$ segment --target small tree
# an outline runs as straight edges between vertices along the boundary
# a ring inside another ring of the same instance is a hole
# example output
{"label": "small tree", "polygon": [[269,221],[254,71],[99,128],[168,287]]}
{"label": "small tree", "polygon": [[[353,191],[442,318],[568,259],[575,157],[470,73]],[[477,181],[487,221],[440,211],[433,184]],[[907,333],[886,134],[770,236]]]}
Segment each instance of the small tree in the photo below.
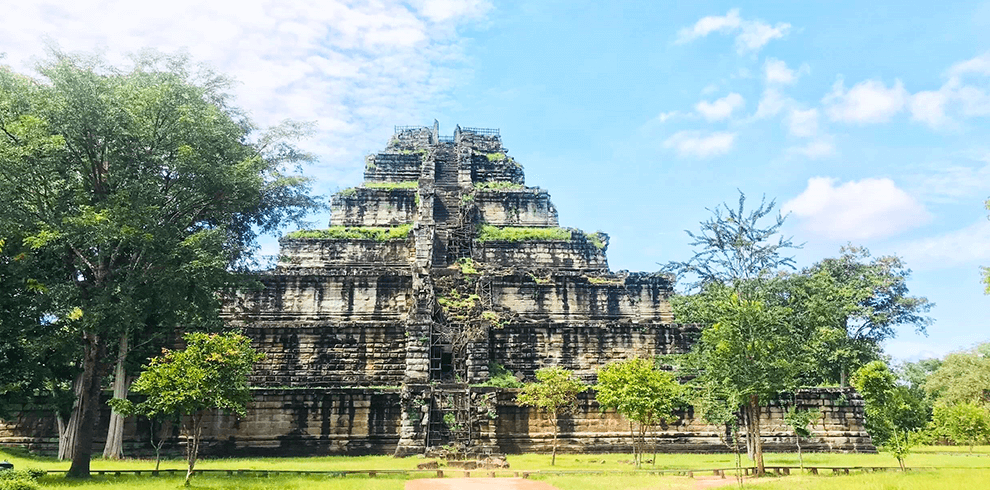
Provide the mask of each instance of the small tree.
{"label": "small tree", "polygon": [[910,452],[913,443],[908,432],[916,427],[916,409],[906,397],[907,388],[897,385],[895,376],[882,361],[871,361],[858,370],[853,377],[853,385],[864,398],[867,430],[881,449],[891,453],[897,460],[902,470],[905,470],[904,459]]}
{"label": "small tree", "polygon": [[975,445],[990,438],[990,413],[984,406],[971,402],[966,402],[953,405],[937,404],[934,409],[933,424],[938,431],[951,439],[958,444],[968,444],[971,454]]}
{"label": "small tree", "polygon": [[577,406],[577,395],[589,387],[573,376],[572,372],[559,367],[550,368],[543,368],[536,371],[537,382],[526,384],[521,393],[517,396],[517,400],[521,405],[533,407],[546,415],[551,423],[553,430],[553,444],[551,465],[555,464],[560,417],[573,411]]}
{"label": "small tree", "polygon": [[814,423],[814,421],[821,417],[821,412],[816,409],[809,409],[801,410],[795,405],[789,410],[785,416],[785,421],[795,434],[800,467],[803,473],[804,467],[801,443],[801,438],[809,438],[812,434],[810,428]]}
{"label": "small tree", "polygon": [[[642,457],[647,431],[652,427],[677,420],[673,413],[680,401],[682,387],[671,373],[657,369],[652,361],[640,358],[634,358],[628,360],[613,362],[600,369],[598,373],[598,382],[595,386],[597,400],[603,409],[612,408],[628,419],[639,424],[639,433],[634,458],[638,468],[642,463]],[[654,465],[656,458],[656,445],[654,445]]]}
{"label": "small tree", "polygon": [[210,334],[201,333],[190,333],[183,336],[187,345],[183,350],[163,350],[163,356],[152,358],[133,386],[133,391],[145,395],[147,399],[131,409],[127,401],[118,399],[113,403],[120,409],[153,417],[173,415],[182,418],[182,429],[186,438],[186,451],[188,466],[185,485],[189,485],[198,455],[202,431],[202,422],[207,411],[217,409],[243,416],[251,396],[248,388],[247,377],[255,363],[264,357],[250,347],[250,339],[238,333]]}

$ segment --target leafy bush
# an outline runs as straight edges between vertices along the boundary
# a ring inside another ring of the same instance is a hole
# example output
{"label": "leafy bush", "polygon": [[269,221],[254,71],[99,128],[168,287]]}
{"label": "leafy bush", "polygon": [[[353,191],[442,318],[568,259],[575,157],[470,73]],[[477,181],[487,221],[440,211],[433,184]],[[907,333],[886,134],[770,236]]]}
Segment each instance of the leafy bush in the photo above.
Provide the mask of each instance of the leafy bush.
{"label": "leafy bush", "polygon": [[502,365],[497,363],[489,363],[489,380],[476,386],[503,388],[522,388],[525,384],[518,380],[513,373]]}
{"label": "leafy bush", "polygon": [[44,470],[38,469],[28,469],[24,470],[6,470],[0,471],[0,490],[36,490],[41,487],[34,481],[48,473]]}
{"label": "leafy bush", "polygon": [[418,181],[414,180],[409,181],[395,182],[365,182],[364,186],[365,188],[390,190],[401,189],[414,189],[418,188]]}
{"label": "leafy bush", "polygon": [[389,227],[350,227],[338,226],[325,229],[315,230],[300,230],[286,234],[285,238],[290,239],[306,239],[339,240],[350,239],[384,241],[391,240],[399,240],[407,238],[412,228],[411,224]]}
{"label": "leafy bush", "polygon": [[495,152],[497,153],[492,153],[486,154],[487,159],[491,162],[499,162],[503,161],[507,158],[505,154],[500,152]]}
{"label": "leafy bush", "polygon": [[0,479],[0,490],[37,490],[41,488],[35,481],[28,479]]}
{"label": "leafy bush", "polygon": [[490,241],[505,241],[514,242],[540,240],[547,240],[566,241],[571,240],[572,234],[570,230],[562,228],[541,228],[519,227],[505,227],[501,228],[489,225],[483,225],[479,231],[477,240],[482,243]]}

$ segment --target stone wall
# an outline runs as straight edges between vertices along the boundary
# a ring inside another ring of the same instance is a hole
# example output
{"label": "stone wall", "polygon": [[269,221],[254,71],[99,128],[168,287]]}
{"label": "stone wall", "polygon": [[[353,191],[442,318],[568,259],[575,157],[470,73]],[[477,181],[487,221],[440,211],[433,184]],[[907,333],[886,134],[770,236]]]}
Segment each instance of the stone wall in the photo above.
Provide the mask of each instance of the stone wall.
{"label": "stone wall", "polygon": [[296,269],[310,269],[352,267],[408,267],[412,261],[414,252],[411,239],[378,241],[374,240],[338,239],[288,239],[282,238],[280,242],[281,257],[277,268],[281,272],[287,272]]}
{"label": "stone wall", "polygon": [[522,166],[513,162],[507,165],[505,161],[491,161],[483,154],[474,154],[471,158],[471,180],[476,183],[483,182],[509,182],[519,184],[525,184],[525,179],[524,172]]}
{"label": "stone wall", "polygon": [[537,188],[518,190],[476,191],[474,195],[474,202],[478,208],[483,222],[496,226],[545,227],[558,227],[558,219],[556,209],[551,202],[548,191]]}
{"label": "stone wall", "polygon": [[366,156],[366,161],[364,177],[366,181],[379,182],[402,182],[416,180],[420,177],[423,155],[422,153],[415,152],[407,154],[397,153],[382,153]]}
{"label": "stone wall", "polygon": [[[293,456],[387,454],[392,452],[397,444],[400,415],[400,401],[397,389],[351,389],[301,389],[297,390],[271,389],[253,390],[253,400],[247,405],[247,415],[242,418],[213,412],[205,418],[201,453],[205,456]],[[54,417],[49,410],[24,409],[14,420],[0,421],[0,445],[28,448],[43,454],[55,454],[57,450],[57,431]],[[153,450],[148,443],[149,427],[145,419],[131,417],[125,424],[125,453],[128,457],[153,455]],[[102,411],[93,447],[96,454],[102,451],[109,421],[109,407],[101,403]],[[178,429],[172,428],[172,441],[166,443],[164,450],[167,454],[177,455],[182,449]]]}
{"label": "stone wall", "polygon": [[359,322],[336,324],[306,324],[278,325],[251,324],[243,327],[244,333],[252,339],[252,346],[267,357],[256,365],[250,378],[251,385],[261,387],[332,387],[355,386],[398,386],[403,382],[406,366],[406,344],[405,327],[403,323]]}
{"label": "stone wall", "polygon": [[330,226],[391,226],[411,223],[415,219],[417,211],[417,189],[396,189],[390,190],[384,189],[357,187],[346,193],[337,193],[332,197]]}
{"label": "stone wall", "polygon": [[[863,426],[863,400],[853,389],[818,388],[799,391],[796,398],[799,408],[819,408],[824,416],[812,427],[813,437],[802,442],[802,449],[810,451],[851,452],[877,452]],[[561,420],[559,440],[562,452],[632,452],[629,422],[611,410],[602,411],[595,400],[593,390],[581,394],[579,410]],[[519,407],[514,400],[516,390],[505,390],[499,394],[496,424],[496,438],[500,449],[510,452],[549,452],[552,446],[552,427],[540,413],[527,407]],[[663,427],[658,437],[649,437],[648,444],[657,441],[658,452],[729,452],[730,448],[718,437],[725,434],[725,428],[709,426],[689,408],[678,413],[678,421]],[[761,431],[765,451],[794,451],[796,446],[794,437],[782,419],[786,407],[780,404],[773,404],[763,408]]]}
{"label": "stone wall", "polygon": [[239,296],[225,304],[225,314],[230,321],[240,325],[244,323],[282,321],[322,323],[365,321],[387,322],[404,319],[411,300],[411,277],[399,270],[326,269],[317,271],[303,270],[277,274],[261,274],[256,277],[264,286],[263,290]]}
{"label": "stone wall", "polygon": [[560,366],[572,371],[586,382],[595,383],[597,369],[611,361],[636,357],[651,358],[656,355],[688,352],[691,343],[699,331],[697,326],[649,323],[645,324],[597,322],[577,323],[511,323],[499,329],[489,330],[490,358],[492,362],[500,364],[515,374],[530,380],[535,379],[535,371],[543,367]]}
{"label": "stone wall", "polygon": [[644,323],[649,322],[673,323],[673,315],[668,300],[671,291],[662,284],[624,282],[618,278],[611,278],[614,282],[599,284],[591,283],[595,279],[609,281],[611,276],[555,275],[547,278],[533,277],[522,274],[495,277],[492,286],[494,303],[509,309],[526,318],[557,321],[586,320],[621,320]]}
{"label": "stone wall", "polygon": [[583,240],[530,240],[514,242],[504,241],[475,242],[472,256],[475,261],[500,267],[515,267],[524,266],[531,269],[544,269],[604,272],[608,270],[607,260],[604,252]]}

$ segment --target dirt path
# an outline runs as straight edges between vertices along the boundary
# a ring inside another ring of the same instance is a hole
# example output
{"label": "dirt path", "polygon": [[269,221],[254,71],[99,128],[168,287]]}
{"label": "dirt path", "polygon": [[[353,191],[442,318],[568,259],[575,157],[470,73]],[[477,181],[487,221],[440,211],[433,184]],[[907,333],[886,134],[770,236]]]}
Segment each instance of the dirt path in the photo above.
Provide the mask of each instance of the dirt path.
{"label": "dirt path", "polygon": [[442,479],[417,479],[406,481],[405,490],[558,490],[547,483],[520,478],[444,478]]}
{"label": "dirt path", "polygon": [[[737,485],[736,477],[727,475],[724,479],[717,476],[696,476],[695,479],[694,489],[698,490]],[[771,478],[755,479],[751,477],[743,478],[745,485],[750,485],[770,482],[779,480]]]}

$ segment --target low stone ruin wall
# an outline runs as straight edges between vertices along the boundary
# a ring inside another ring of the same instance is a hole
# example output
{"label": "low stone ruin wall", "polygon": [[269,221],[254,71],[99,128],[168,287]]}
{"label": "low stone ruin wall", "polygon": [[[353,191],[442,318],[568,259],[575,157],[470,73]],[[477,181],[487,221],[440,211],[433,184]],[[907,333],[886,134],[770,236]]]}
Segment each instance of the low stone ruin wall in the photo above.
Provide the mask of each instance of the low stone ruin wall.
{"label": "low stone ruin wall", "polygon": [[358,187],[351,190],[347,193],[339,193],[334,195],[331,201],[331,226],[392,226],[411,223],[415,219],[417,210],[417,189],[387,189]]}
{"label": "low stone ruin wall", "polygon": [[515,374],[530,380],[535,379],[535,371],[543,367],[560,366],[572,371],[586,382],[595,383],[597,369],[613,360],[635,357],[651,358],[656,355],[686,353],[700,330],[694,325],[587,322],[580,324],[552,323],[529,324],[525,323],[512,323],[501,328],[489,330],[490,357],[492,362],[502,365]]}
{"label": "low stone ruin wall", "polygon": [[474,195],[474,201],[485,223],[496,226],[547,227],[554,227],[558,226],[557,212],[550,200],[549,192],[535,187],[534,189],[477,191]]}
{"label": "low stone ruin wall", "polygon": [[[248,404],[246,416],[242,418],[213,412],[204,421],[202,455],[219,457],[242,456],[296,456],[390,454],[397,445],[400,415],[400,399],[397,389],[306,389],[300,390],[262,389],[253,391],[253,401]],[[57,452],[57,431],[55,418],[50,411],[28,410],[20,412],[15,420],[0,421],[0,445],[26,448],[39,453],[52,455]],[[131,417],[125,422],[125,456],[153,456],[154,452],[148,441],[151,429],[146,419]],[[109,422],[109,406],[103,405],[94,443],[94,454],[102,451]],[[166,454],[177,455],[184,449],[177,427],[171,427],[171,439],[163,449]]]}
{"label": "low stone ruin wall", "polygon": [[532,269],[547,269],[581,271],[595,271],[606,272],[608,268],[606,254],[586,241],[573,240],[531,240],[514,242],[496,241],[476,242],[472,256],[475,261],[502,267],[512,267],[523,264]]}
{"label": "low stone ruin wall", "polygon": [[[802,450],[840,452],[877,452],[865,430],[862,398],[853,389],[817,388],[799,391],[796,397],[798,408],[816,408],[822,411],[822,418],[813,425],[811,439],[802,441]],[[561,451],[579,453],[631,452],[633,448],[629,422],[611,410],[602,411],[594,398],[594,391],[582,393],[578,410],[561,421],[559,440]],[[529,452],[550,452],[552,445],[552,428],[544,416],[532,409],[515,404],[515,390],[506,390],[499,393],[496,425],[496,442],[502,450],[512,453]],[[723,442],[725,428],[709,426],[689,408],[678,413],[679,420],[662,428],[659,434],[648,439],[649,444],[655,444],[659,453],[686,453],[730,452],[731,448]],[[796,451],[795,437],[782,420],[787,407],[778,403],[763,408],[761,431],[765,451]]]}
{"label": "low stone ruin wall", "polygon": [[[398,442],[402,405],[399,388],[382,389],[256,389],[245,418],[216,414],[210,415],[205,423],[202,453],[210,457],[392,454]],[[800,391],[796,397],[800,408],[819,408],[824,416],[813,426],[813,438],[802,442],[802,448],[809,451],[876,452],[863,426],[863,401],[850,389],[820,388]],[[560,451],[574,453],[631,452],[632,446],[628,421],[612,411],[601,411],[591,391],[582,394],[578,410],[560,421]],[[510,453],[533,452],[549,453],[553,433],[547,419],[533,409],[519,406],[514,400],[518,390],[503,390],[498,393],[493,433],[483,434],[485,442],[494,442],[498,450]],[[731,450],[719,437],[725,430],[704,424],[690,408],[679,413],[679,420],[663,428],[658,437],[651,437],[659,452],[727,452]],[[17,419],[0,422],[0,445],[23,447],[45,454],[54,454],[58,448],[54,416],[48,411],[24,410]],[[762,429],[766,451],[795,451],[795,438],[783,422],[784,405],[775,404],[765,408]],[[129,457],[153,454],[148,442],[149,427],[144,419],[129,418],[125,426],[125,452]],[[93,451],[102,451],[110,410],[103,408]],[[181,439],[173,428],[171,442],[166,445],[166,453],[175,454],[181,450]],[[471,388],[488,393],[491,388]]]}
{"label": "low stone ruin wall", "polygon": [[341,239],[290,239],[282,238],[280,242],[281,254],[277,269],[282,272],[291,269],[309,269],[351,267],[408,267],[414,256],[413,244],[411,239],[377,241],[373,240]]}
{"label": "low stone ruin wall", "polygon": [[403,182],[419,179],[421,171],[423,154],[418,152],[410,153],[380,153],[366,157],[366,165],[364,175],[365,181],[380,182]]}

